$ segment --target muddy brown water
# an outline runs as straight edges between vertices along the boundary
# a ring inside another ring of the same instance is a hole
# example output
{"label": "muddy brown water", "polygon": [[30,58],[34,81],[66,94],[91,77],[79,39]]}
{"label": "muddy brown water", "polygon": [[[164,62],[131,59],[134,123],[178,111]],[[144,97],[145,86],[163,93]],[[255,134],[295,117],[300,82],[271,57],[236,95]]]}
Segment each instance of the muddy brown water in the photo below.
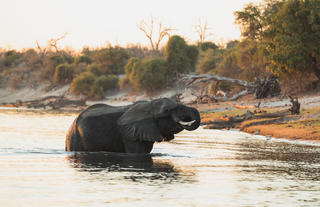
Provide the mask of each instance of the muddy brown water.
{"label": "muddy brown water", "polygon": [[87,206],[320,206],[320,145],[315,143],[298,143],[289,141],[269,140],[263,137],[250,135],[236,131],[210,130],[201,129],[191,132],[181,132],[172,142],[156,144],[150,155],[132,155],[102,152],[98,153],[73,153],[64,151],[64,144],[65,134],[76,115],[28,111],[0,110],[0,206],[12,207],[17,206],[47,207],[72,206],[78,207]]}

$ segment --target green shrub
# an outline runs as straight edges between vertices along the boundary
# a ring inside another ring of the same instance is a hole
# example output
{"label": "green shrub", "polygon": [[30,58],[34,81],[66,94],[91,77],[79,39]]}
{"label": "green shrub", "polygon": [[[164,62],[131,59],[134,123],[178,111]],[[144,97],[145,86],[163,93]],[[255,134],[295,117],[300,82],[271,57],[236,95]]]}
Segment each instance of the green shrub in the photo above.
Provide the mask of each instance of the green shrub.
{"label": "green shrub", "polygon": [[141,61],[139,59],[135,58],[130,58],[130,59],[128,63],[125,68],[126,77],[133,86],[137,88],[139,87],[139,79],[138,75],[140,74],[140,69],[141,69],[140,65]]}
{"label": "green shrub", "polygon": [[142,67],[140,78],[140,84],[141,88],[142,88],[148,92],[153,92],[159,89],[162,89],[166,87],[168,82],[167,81],[167,67],[166,62],[162,59],[152,59],[143,63],[141,67]]}
{"label": "green shrub", "polygon": [[58,52],[60,53],[56,52],[58,53],[53,53],[49,55],[49,59],[51,63],[55,67],[61,64],[65,63],[72,64],[74,60],[74,58],[69,54],[65,52]]}
{"label": "green shrub", "polygon": [[97,76],[101,76],[102,75],[102,71],[101,70],[98,66],[97,64],[90,64],[87,69],[87,71]]}
{"label": "green shrub", "polygon": [[13,65],[15,63],[20,59],[21,55],[20,53],[15,51],[16,50],[12,50],[8,51],[4,53],[3,64],[8,67]]}
{"label": "green shrub", "polygon": [[209,49],[214,49],[212,50],[218,49],[218,47],[215,43],[211,42],[201,42],[203,43],[198,43],[198,48],[203,51],[207,51]]}
{"label": "green shrub", "polygon": [[183,73],[187,73],[191,72],[195,70],[195,64],[196,64],[199,53],[197,47],[193,46],[188,46],[183,38],[179,36],[176,35],[171,37],[170,38],[165,48],[165,59],[168,65],[171,75],[173,78],[179,74]]}
{"label": "green shrub", "polygon": [[135,58],[131,58],[133,59],[130,59],[126,67],[126,75],[130,83],[137,89],[142,89],[148,92],[153,92],[156,90],[164,88],[168,85],[168,78],[169,80],[168,75],[169,76],[166,62],[162,59],[146,59],[141,61]]}
{"label": "green shrub", "polygon": [[110,89],[116,88],[118,85],[119,80],[117,76],[113,75],[106,75],[108,76],[103,75],[101,76],[99,76],[95,81],[94,85],[95,85],[102,88],[103,90],[104,91]]}
{"label": "green shrub", "polygon": [[73,77],[74,69],[72,65],[68,64],[61,64],[56,67],[54,75],[54,83],[57,84],[63,84],[67,83],[71,81]]}
{"label": "green shrub", "polygon": [[198,64],[197,66],[197,70],[201,73],[207,73],[210,71],[214,71],[223,58],[223,52],[219,50],[208,49],[200,59]]}
{"label": "green shrub", "polygon": [[109,46],[111,47],[101,49],[96,51],[93,57],[94,61],[98,65],[101,70],[103,74],[107,75],[108,74],[123,74],[124,72],[124,68],[128,61],[129,57],[128,53],[124,48],[118,47],[113,47]]}
{"label": "green shrub", "polygon": [[91,88],[90,93],[89,95],[92,97],[101,99],[103,96],[104,91],[118,87],[118,82],[119,80],[117,76],[111,75],[107,75],[109,76],[102,75],[97,78]]}
{"label": "green shrub", "polygon": [[77,64],[82,63],[91,64],[92,63],[92,59],[88,56],[84,55],[80,55],[82,56],[78,56],[75,60],[74,63]]}
{"label": "green shrub", "polygon": [[88,72],[84,72],[79,75],[72,80],[71,88],[71,92],[76,94],[80,94],[81,93],[87,95],[89,95],[91,91],[91,88],[94,83],[96,79],[96,76],[93,74]]}

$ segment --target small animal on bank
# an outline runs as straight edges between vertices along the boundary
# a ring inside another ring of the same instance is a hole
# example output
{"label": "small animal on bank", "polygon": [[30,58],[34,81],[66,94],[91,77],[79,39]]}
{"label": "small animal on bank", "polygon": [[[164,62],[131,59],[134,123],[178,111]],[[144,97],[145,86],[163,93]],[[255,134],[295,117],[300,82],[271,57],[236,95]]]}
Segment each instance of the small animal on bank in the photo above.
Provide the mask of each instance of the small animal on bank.
{"label": "small animal on bank", "polygon": [[68,151],[102,151],[115,152],[138,153],[150,153],[155,142],[168,141],[174,139],[174,135],[185,129],[190,131],[198,128],[200,124],[200,115],[197,109],[183,105],[167,98],[162,98],[149,101],[140,101],[130,105],[124,106],[112,106],[104,104],[96,104],[89,107],[79,114],[72,124],[66,136],[66,144],[65,149]]}

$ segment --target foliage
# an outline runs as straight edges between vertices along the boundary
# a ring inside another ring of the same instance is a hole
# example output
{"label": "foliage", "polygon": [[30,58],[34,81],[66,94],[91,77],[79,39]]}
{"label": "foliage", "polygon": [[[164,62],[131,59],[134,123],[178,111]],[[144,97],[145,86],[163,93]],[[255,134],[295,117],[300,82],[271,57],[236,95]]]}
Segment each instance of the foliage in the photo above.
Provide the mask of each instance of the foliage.
{"label": "foliage", "polygon": [[257,78],[263,78],[267,76],[266,68],[266,64],[264,58],[264,49],[262,43],[254,40],[248,39],[244,40],[238,44],[237,53],[238,66],[243,70],[242,74],[242,78],[243,78],[249,81],[254,81],[256,77]]}
{"label": "foliage", "polygon": [[93,74],[88,72],[84,72],[79,75],[72,80],[71,88],[71,92],[76,94],[80,94],[81,93],[87,95],[89,95],[91,91],[91,87],[94,83],[96,79],[96,76]]}
{"label": "foliage", "polygon": [[87,71],[97,76],[101,76],[102,74],[102,72],[100,68],[99,68],[97,64],[91,64],[87,67]]}
{"label": "foliage", "polygon": [[152,92],[166,87],[168,83],[168,78],[167,67],[166,62],[162,59],[146,59],[142,60],[142,61],[135,58],[131,58],[128,63],[126,67],[126,76],[131,84],[136,88],[144,89],[148,92]]}
{"label": "foliage", "polygon": [[320,52],[319,48],[320,42],[320,1],[316,0],[288,0],[283,5],[279,11],[271,18],[269,26],[265,33],[265,39],[267,47],[266,47],[269,54],[268,59],[270,63],[269,69],[278,74],[285,73],[292,73],[297,70],[305,72],[313,72],[320,81]]}
{"label": "foliage", "polygon": [[155,91],[159,89],[165,88],[167,85],[166,63],[163,59],[162,59],[152,59],[146,61],[142,63],[141,67],[140,82],[140,86],[146,90],[146,91],[151,92]]}
{"label": "foliage", "polygon": [[73,55],[68,54],[67,52],[61,51],[62,52],[57,52],[49,54],[49,59],[54,66],[55,67],[61,64],[65,63],[72,64],[74,60],[75,59],[71,56]]}
{"label": "foliage", "polygon": [[92,63],[92,59],[88,56],[86,55],[83,55],[76,57],[74,61],[75,64],[83,63],[90,64]]}
{"label": "foliage", "polygon": [[103,76],[99,76],[95,81],[94,85],[98,87],[100,87],[104,90],[103,91],[110,89],[113,89],[117,87],[118,85],[119,78],[117,76],[113,75],[101,75]]}
{"label": "foliage", "polygon": [[195,46],[188,46],[183,38],[179,36],[176,35],[171,37],[170,38],[165,48],[165,60],[167,63],[170,75],[172,73],[172,77],[176,77],[178,74],[187,73],[195,71],[195,64],[197,61],[197,57],[198,59],[199,52]]}
{"label": "foliage", "polygon": [[223,51],[218,49],[208,49],[204,54],[199,60],[197,67],[197,71],[198,71],[201,73],[207,73],[215,70],[219,63],[221,62],[223,54]]}
{"label": "foliage", "polygon": [[8,67],[12,66],[13,64],[17,63],[21,56],[21,53],[18,52],[14,50],[10,50],[4,53],[3,61],[3,64]]}
{"label": "foliage", "polygon": [[34,68],[38,68],[40,67],[42,62],[41,61],[40,53],[39,55],[36,51],[37,50],[31,49],[26,50],[23,54],[23,57],[22,57],[27,66]]}
{"label": "foliage", "polygon": [[237,57],[238,53],[238,50],[236,49],[226,49],[223,54],[222,59],[217,67],[217,72],[219,75],[234,78],[239,78],[241,75],[242,71],[239,66]]}
{"label": "foliage", "polygon": [[118,47],[113,47],[109,46],[111,47],[101,49],[96,51],[93,58],[94,61],[98,66],[101,70],[103,74],[123,74],[124,72],[124,68],[127,63],[129,56],[127,52],[124,48]]}
{"label": "foliage", "polygon": [[207,51],[208,49],[212,49],[214,50],[219,48],[215,43],[211,42],[207,42],[209,41],[205,42],[199,42],[198,44],[198,48],[203,51]]}
{"label": "foliage", "polygon": [[140,70],[140,60],[137,58],[130,58],[130,61],[129,59],[128,63],[125,68],[126,77],[133,86],[137,88],[139,87],[139,79],[138,75]]}
{"label": "foliage", "polygon": [[230,40],[232,41],[228,41],[226,47],[226,49],[230,49],[235,48],[237,47],[240,41],[238,40]]}
{"label": "foliage", "polygon": [[90,92],[89,96],[96,98],[102,98],[103,96],[104,91],[108,90],[109,89],[113,89],[117,87],[118,86],[118,82],[119,80],[117,76],[113,75],[106,75],[108,76],[103,75],[96,78],[90,90]]}
{"label": "foliage", "polygon": [[248,38],[253,40],[258,39],[260,38],[263,30],[263,17],[262,12],[259,6],[253,4],[253,3],[249,3],[243,10],[244,11],[237,11],[233,13],[236,17],[236,23],[241,25],[240,30],[241,28],[241,33],[243,37]]}
{"label": "foliage", "polygon": [[72,65],[68,64],[61,64],[56,67],[54,75],[54,83],[57,84],[63,84],[71,82],[71,81],[73,77],[74,69]]}

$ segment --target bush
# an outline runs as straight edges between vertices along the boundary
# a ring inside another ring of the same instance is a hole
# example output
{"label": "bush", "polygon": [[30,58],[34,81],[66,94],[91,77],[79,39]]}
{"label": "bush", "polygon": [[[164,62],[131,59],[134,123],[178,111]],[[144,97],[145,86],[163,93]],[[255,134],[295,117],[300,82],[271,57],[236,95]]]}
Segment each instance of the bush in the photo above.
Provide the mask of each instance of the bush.
{"label": "bush", "polygon": [[98,66],[97,64],[92,64],[88,66],[87,71],[97,76],[101,76],[102,75],[102,71],[101,70]]}
{"label": "bush", "polygon": [[127,52],[124,48],[118,47],[111,47],[111,46],[108,48],[104,48],[97,51],[96,52],[93,58],[95,63],[98,64],[99,68],[101,69],[102,73],[106,75],[111,74],[123,74],[124,72],[124,68],[128,61],[129,57],[128,53]]}
{"label": "bush", "polygon": [[89,95],[91,91],[91,88],[94,83],[96,79],[96,76],[93,74],[88,72],[84,72],[79,75],[72,80],[71,88],[71,92],[74,93],[78,94],[83,93],[81,94]]}
{"label": "bush", "polygon": [[218,47],[215,43],[211,42],[201,42],[203,43],[198,43],[198,48],[203,51],[207,51],[209,49],[214,49],[212,50],[218,49]]}
{"label": "bush", "polygon": [[131,84],[135,87],[138,88],[139,86],[139,78],[138,78],[140,67],[139,68],[141,61],[139,59],[135,58],[130,58],[130,59],[125,68],[126,77]]}
{"label": "bush", "polygon": [[49,55],[49,59],[51,63],[55,67],[61,64],[65,63],[72,64],[74,60],[74,58],[69,54],[65,52],[55,52],[57,53],[53,53]]}
{"label": "bush", "polygon": [[162,59],[152,59],[145,62],[141,65],[141,69],[140,82],[141,89],[142,88],[148,92],[153,92],[159,89],[162,89],[166,87],[168,82],[167,81],[167,67],[166,62]]}
{"label": "bush", "polygon": [[68,64],[61,64],[56,67],[54,75],[54,83],[57,84],[63,84],[67,83],[71,81],[73,77],[74,69],[72,65]]}
{"label": "bush", "polygon": [[8,51],[4,53],[3,64],[8,67],[13,65],[15,63],[20,59],[21,55],[20,53],[15,51],[16,50],[12,50]]}
{"label": "bush", "polygon": [[208,49],[200,59],[199,62],[197,66],[197,70],[201,73],[207,73],[216,69],[216,68],[222,60],[223,58],[223,52],[220,50],[218,50]]}
{"label": "bush", "polygon": [[169,76],[166,63],[165,60],[161,59],[149,59],[143,60],[141,61],[135,58],[131,58],[133,59],[130,59],[126,67],[126,75],[131,84],[136,88],[142,89],[148,92],[153,92],[156,90],[164,88],[168,85],[168,76]]}
{"label": "bush", "polygon": [[49,56],[49,59],[50,61],[54,66],[55,67],[59,65],[64,63],[63,57],[59,55],[53,54]]}
{"label": "bush", "polygon": [[118,87],[118,84],[119,80],[117,76],[111,75],[107,75],[109,76],[102,75],[95,79],[94,83],[91,88],[89,96],[96,98],[102,98],[103,96],[104,91]]}
{"label": "bush", "polygon": [[165,59],[168,65],[170,72],[173,78],[174,77],[178,75],[178,74],[191,72],[195,70],[195,64],[196,64],[199,52],[196,46],[188,46],[183,38],[179,36],[176,35],[171,37],[170,38],[165,48]]}
{"label": "bush", "polygon": [[113,89],[117,87],[118,85],[119,80],[117,76],[113,75],[106,75],[108,76],[103,75],[101,76],[99,76],[95,81],[94,85],[95,85],[102,88],[103,90],[104,91],[109,89]]}
{"label": "bush", "polygon": [[92,59],[88,56],[84,55],[80,55],[82,56],[78,56],[75,60],[74,63],[77,64],[82,63],[91,64],[92,63]]}

